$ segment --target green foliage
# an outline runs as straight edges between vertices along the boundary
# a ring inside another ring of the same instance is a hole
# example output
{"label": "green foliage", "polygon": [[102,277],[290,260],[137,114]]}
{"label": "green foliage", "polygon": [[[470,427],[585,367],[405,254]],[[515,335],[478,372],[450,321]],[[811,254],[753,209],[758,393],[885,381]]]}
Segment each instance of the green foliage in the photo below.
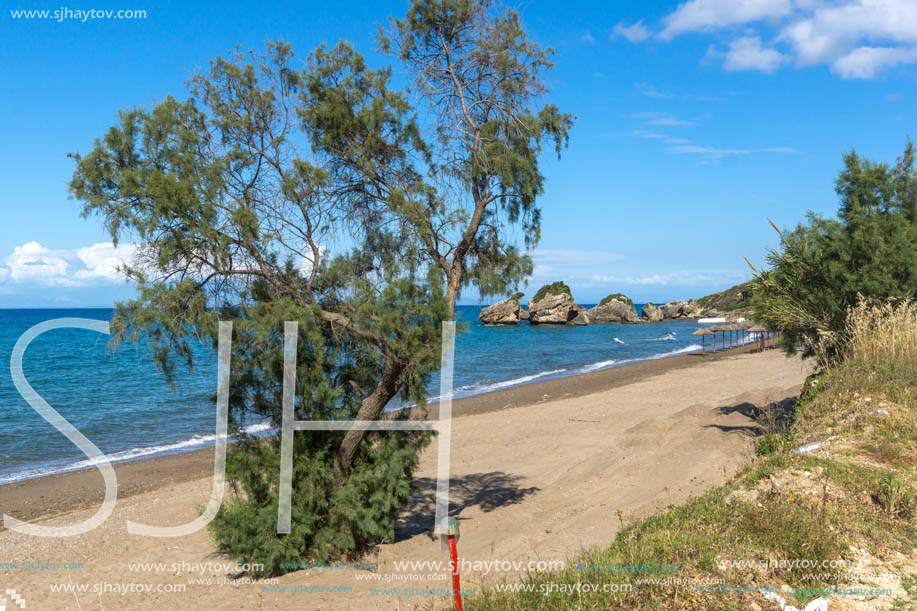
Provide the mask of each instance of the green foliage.
{"label": "green foliage", "polygon": [[610,294],[605,297],[600,301],[599,305],[604,305],[608,303],[613,300],[617,300],[630,306],[634,305],[632,300],[628,297],[620,293],[613,293],[615,294]]}
{"label": "green foliage", "polygon": [[295,434],[292,484],[291,533],[282,536],[276,535],[280,462],[280,443],[278,437],[266,441],[254,440],[232,446],[227,459],[227,475],[245,491],[245,496],[232,496],[212,523],[212,530],[219,550],[235,558],[265,566],[262,575],[278,575],[288,571],[281,565],[300,563],[306,560],[323,563],[343,557],[353,559],[362,551],[380,541],[394,539],[394,525],[400,511],[408,501],[411,490],[411,474],[416,466],[419,450],[425,446],[429,436],[421,433],[387,431],[370,434],[362,445],[343,485],[339,484],[332,468],[334,454],[344,434],[340,432],[314,432]]}
{"label": "green foliage", "polygon": [[[190,83],[193,99],[180,103],[170,98],[150,110],[129,110],[87,156],[73,155],[77,163],[70,189],[84,203],[83,214],[100,216],[116,241],[124,236],[140,243],[139,254],[126,271],[138,282],[138,297],[118,305],[112,325],[116,340],[147,340],[167,378],[179,359],[192,366],[191,342],[201,338],[216,342],[218,320],[234,321],[230,387],[230,415],[233,426],[256,419],[281,424],[283,321],[299,321],[295,419],[374,419],[396,394],[423,406],[425,384],[439,363],[441,323],[451,315],[445,299],[443,275],[405,224],[394,222],[406,198],[426,197],[406,163],[409,151],[417,150],[414,125],[402,98],[386,90],[387,73],[367,71],[358,57],[346,46],[336,48],[335,61],[347,61],[355,81],[336,92],[356,98],[363,87],[372,93],[356,120],[346,120],[368,169],[362,176],[346,173],[347,165],[330,147],[314,158],[304,159],[293,132],[299,124],[319,151],[339,124],[314,111],[311,85],[320,67],[295,72],[289,47],[277,43],[263,56],[218,58]],[[257,556],[276,574],[279,560],[356,553],[391,533],[398,509],[406,503],[413,469],[429,434],[374,436],[367,444],[363,432],[295,434],[294,533],[276,537],[276,442],[234,445],[229,473],[240,495],[222,509],[212,528],[220,547],[241,560]],[[326,248],[344,235],[351,250],[332,254]],[[360,185],[343,182],[348,176]]]}
{"label": "green foliage", "polygon": [[[532,262],[511,236],[521,233],[527,252],[540,238],[540,212],[536,202],[545,187],[538,160],[544,144],[552,141],[557,155],[566,144],[573,118],[542,102],[549,53],[528,39],[516,14],[486,2],[414,0],[405,20],[394,22],[391,36],[379,35],[383,46],[415,80],[428,112],[417,113],[405,94],[390,87],[392,68],[373,70],[350,44],[323,45],[299,63],[286,43],[269,43],[266,54],[235,52],[190,79],[188,101],[168,97],[154,108],[121,111],[118,122],[84,155],[76,154],[70,193],[83,203],[83,216],[99,216],[115,242],[125,239],[139,244],[137,256],[124,270],[138,284],[137,298],[118,305],[112,325],[115,340],[146,340],[169,381],[177,361],[193,366],[191,343],[202,338],[216,344],[218,321],[233,320],[230,417],[235,428],[255,417],[280,425],[281,414],[283,321],[299,321],[296,419],[376,419],[396,395],[423,406],[425,384],[439,364],[441,323],[452,318],[460,288],[474,284],[482,296],[505,294],[532,272]],[[294,452],[293,533],[276,537],[277,442],[246,442],[233,447],[229,463],[237,497],[222,510],[212,526],[221,549],[243,560],[259,559],[276,575],[282,561],[356,554],[391,534],[397,511],[407,502],[412,473],[429,433],[368,433],[355,429],[344,433],[297,433]]]}
{"label": "green foliage", "polygon": [[771,270],[757,274],[752,283],[756,315],[767,327],[783,331],[783,345],[790,352],[803,345],[805,354],[815,356],[824,367],[842,350],[847,312],[861,297],[871,304],[914,295],[917,288],[917,171],[914,167],[914,146],[910,142],[894,166],[864,160],[853,150],[844,157],[844,167],[835,184],[840,203],[837,219],[824,219],[810,213],[808,221],[792,231],[781,233],[782,249],[768,253]]}
{"label": "green foliage", "polygon": [[558,295],[566,294],[572,296],[571,289],[566,284],[561,281],[542,286],[536,293],[532,300],[537,302],[539,301],[549,294]]}
{"label": "green foliage", "polygon": [[764,456],[772,454],[780,447],[781,441],[779,437],[771,433],[767,433],[756,442],[755,449],[756,456]]}
{"label": "green foliage", "polygon": [[724,291],[711,294],[703,297],[697,300],[698,305],[702,310],[715,309],[720,312],[732,312],[730,311],[749,309],[752,304],[752,298],[753,292],[751,282],[746,282],[729,288]]}
{"label": "green foliage", "polygon": [[890,516],[897,516],[909,518],[913,515],[914,510],[915,492],[900,480],[894,472],[888,471],[879,482],[879,488],[876,498],[881,508]]}
{"label": "green foliage", "polygon": [[515,10],[505,10],[492,0],[413,0],[405,18],[392,20],[388,33],[380,29],[379,40],[382,51],[399,60],[413,79],[415,89],[431,115],[439,118],[431,131],[436,135],[428,144],[434,160],[428,165],[431,184],[446,185],[427,204],[415,225],[432,256],[439,261],[449,280],[448,296],[452,304],[461,286],[474,284],[482,297],[506,294],[532,272],[532,259],[515,245],[504,228],[512,226],[521,230],[527,252],[540,240],[541,212],[536,203],[545,186],[538,159],[545,145],[550,143],[558,157],[567,143],[574,118],[542,100],[547,92],[545,73],[551,69],[551,48],[542,48],[528,37]]}

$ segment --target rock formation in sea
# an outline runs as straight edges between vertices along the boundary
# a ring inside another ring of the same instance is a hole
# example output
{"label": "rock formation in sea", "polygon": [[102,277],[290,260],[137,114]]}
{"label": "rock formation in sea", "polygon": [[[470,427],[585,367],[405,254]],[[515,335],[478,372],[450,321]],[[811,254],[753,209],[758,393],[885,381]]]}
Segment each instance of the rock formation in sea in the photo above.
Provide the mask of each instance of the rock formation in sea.
{"label": "rock formation in sea", "polygon": [[644,321],[649,322],[660,322],[665,318],[660,308],[651,302],[647,302],[642,308],[641,316]]}
{"label": "rock formation in sea", "polygon": [[483,323],[490,325],[513,325],[525,320],[532,324],[545,324],[583,326],[598,323],[635,323],[723,316],[730,320],[747,313],[741,308],[721,314],[715,305],[725,303],[746,306],[750,300],[749,293],[740,285],[729,290],[722,294],[718,293],[701,299],[675,300],[658,306],[651,302],[644,305],[641,314],[637,315],[633,302],[630,298],[620,293],[614,293],[607,296],[595,307],[588,309],[575,303],[570,288],[562,280],[541,287],[527,305],[527,309],[521,306],[521,293],[482,309],[477,318]]}
{"label": "rock formation in sea", "polygon": [[489,325],[512,325],[517,324],[522,317],[522,310],[520,302],[520,297],[517,295],[483,308],[479,313],[478,320]]}
{"label": "rock formation in sea", "polygon": [[568,286],[561,282],[556,282],[550,285],[543,286],[527,304],[530,324],[566,324],[579,316],[581,307],[576,305]]}
{"label": "rock formation in sea", "polygon": [[693,299],[689,301],[680,300],[671,301],[659,307],[663,319],[667,320],[689,318],[698,318],[704,316],[704,309],[698,305],[698,301]]}
{"label": "rock formation in sea", "polygon": [[596,306],[586,311],[590,323],[635,323],[640,322],[640,318],[638,317],[632,300],[621,294],[613,294],[607,296]]}
{"label": "rock formation in sea", "polygon": [[587,326],[593,322],[589,314],[589,311],[584,307],[579,305],[575,305],[576,315],[565,324],[577,326]]}

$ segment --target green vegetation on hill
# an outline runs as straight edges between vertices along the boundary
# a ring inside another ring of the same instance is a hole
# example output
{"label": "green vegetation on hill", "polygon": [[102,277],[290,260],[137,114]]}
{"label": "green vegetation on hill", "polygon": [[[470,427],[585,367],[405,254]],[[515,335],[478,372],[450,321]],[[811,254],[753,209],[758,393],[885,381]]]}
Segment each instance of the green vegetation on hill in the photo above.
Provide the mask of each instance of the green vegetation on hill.
{"label": "green vegetation on hill", "polygon": [[533,298],[533,301],[539,301],[549,294],[559,295],[562,294],[572,295],[571,289],[563,281],[557,281],[543,286],[538,290]]}
{"label": "green vegetation on hill", "polygon": [[698,305],[703,309],[715,309],[720,312],[729,312],[737,310],[743,310],[751,308],[752,291],[751,282],[747,282],[732,287],[721,292],[717,292],[698,299]]}
{"label": "green vegetation on hill", "polygon": [[633,306],[634,305],[632,300],[626,296],[620,293],[613,293],[615,294],[610,294],[605,297],[600,301],[599,305],[603,305],[609,302],[614,299],[616,299],[628,305]]}

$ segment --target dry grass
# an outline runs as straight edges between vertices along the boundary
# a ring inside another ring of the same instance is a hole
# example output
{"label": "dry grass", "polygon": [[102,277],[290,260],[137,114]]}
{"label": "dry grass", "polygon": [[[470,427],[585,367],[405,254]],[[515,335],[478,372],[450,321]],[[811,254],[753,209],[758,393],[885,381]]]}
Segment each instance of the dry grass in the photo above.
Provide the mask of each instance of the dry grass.
{"label": "dry grass", "polygon": [[846,326],[847,360],[861,360],[873,363],[917,363],[917,302],[909,299],[896,303],[891,301],[879,306],[870,306],[862,301],[848,313]]}
{"label": "dry grass", "polygon": [[849,311],[844,341],[846,347],[843,355],[818,381],[819,388],[810,401],[801,401],[794,430],[803,441],[827,433],[834,434],[847,429],[877,409],[885,400],[914,412],[898,414],[898,418],[913,420],[917,412],[917,303],[911,299],[872,306],[862,302]]}

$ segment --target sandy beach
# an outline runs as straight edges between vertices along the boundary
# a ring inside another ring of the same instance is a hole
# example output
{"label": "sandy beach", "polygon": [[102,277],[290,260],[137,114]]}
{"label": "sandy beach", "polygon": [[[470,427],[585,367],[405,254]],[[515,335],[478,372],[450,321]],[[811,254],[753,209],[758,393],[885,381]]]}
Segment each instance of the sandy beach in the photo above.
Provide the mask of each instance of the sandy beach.
{"label": "sandy beach", "polygon": [[[691,354],[643,362],[577,376],[519,386],[456,401],[452,428],[451,507],[461,526],[459,557],[471,561],[563,561],[582,549],[609,543],[622,524],[698,493],[728,478],[752,453],[753,437],[760,432],[748,414],[753,407],[795,396],[809,371],[809,365],[775,350],[755,354],[744,348],[716,354]],[[126,532],[125,520],[163,526],[193,521],[207,501],[211,490],[212,449],[117,465],[120,498],[112,516],[98,529],[79,537],[42,539],[4,530],[0,534],[1,563],[78,564],[82,568],[0,569],[4,588],[15,588],[31,609],[304,609],[426,608],[436,603],[437,597],[372,594],[376,588],[451,588],[445,570],[396,568],[396,561],[448,561],[432,531],[437,449],[435,440],[424,454],[415,479],[419,489],[399,524],[395,539],[358,561],[375,563],[373,571],[344,568],[296,571],[270,584],[242,583],[237,572],[225,569],[232,561],[216,553],[207,531],[175,539],[137,537]],[[53,476],[0,487],[0,512],[47,525],[73,524],[93,515],[103,495],[101,476],[96,470]],[[484,579],[518,581],[518,570],[463,572],[463,587],[474,588]],[[88,586],[83,593],[51,591],[58,584]],[[131,568],[132,563],[161,563],[159,567]],[[121,592],[150,585],[152,592]]]}

